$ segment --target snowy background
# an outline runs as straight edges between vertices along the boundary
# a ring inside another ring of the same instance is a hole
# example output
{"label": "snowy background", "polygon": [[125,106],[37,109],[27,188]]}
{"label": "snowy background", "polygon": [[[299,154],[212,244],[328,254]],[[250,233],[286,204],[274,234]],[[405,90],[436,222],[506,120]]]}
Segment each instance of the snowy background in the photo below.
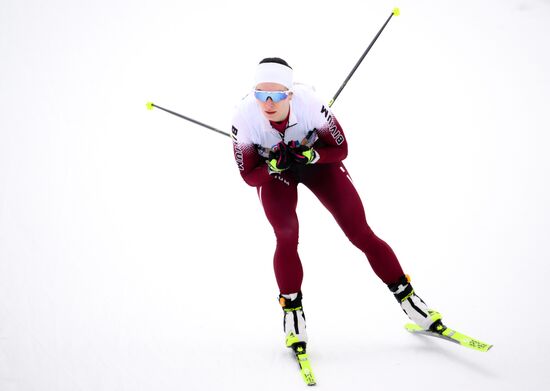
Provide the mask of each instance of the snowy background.
{"label": "snowy background", "polygon": [[250,88],[255,65],[262,57],[281,56],[295,68],[296,80],[311,84],[328,101],[395,6],[400,9],[332,108],[347,133],[350,151],[346,164],[363,199],[371,227],[393,247],[421,297],[444,314],[447,324],[496,346],[486,355],[437,340],[413,336],[403,330],[406,318],[360,252],[351,245],[318,201],[302,187],[300,193],[301,255],[306,273],[303,288],[310,340],[310,355],[320,390],[550,390],[548,284],[550,256],[550,156],[550,0],[345,1],[138,1],[0,0],[0,391],[299,390],[305,387],[289,352],[283,347],[282,320],[272,268],[273,235],[253,190],[239,178],[229,139],[158,110],[145,110],[147,100],[228,131],[233,107]]}

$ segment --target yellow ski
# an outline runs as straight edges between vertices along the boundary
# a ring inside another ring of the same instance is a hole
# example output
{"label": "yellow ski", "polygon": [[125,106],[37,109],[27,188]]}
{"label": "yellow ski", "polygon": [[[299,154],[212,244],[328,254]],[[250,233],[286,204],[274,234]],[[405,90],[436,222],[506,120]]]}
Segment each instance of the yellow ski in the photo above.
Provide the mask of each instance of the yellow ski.
{"label": "yellow ski", "polygon": [[412,333],[426,335],[435,337],[460,344],[460,345],[479,351],[486,352],[494,346],[468,336],[448,327],[447,327],[440,323],[437,327],[436,331],[426,330],[415,324],[409,323],[404,326],[408,331]]}
{"label": "yellow ski", "polygon": [[308,356],[306,352],[304,343],[297,343],[292,346],[296,359],[299,365],[302,377],[308,386],[312,386],[316,385],[315,379],[309,360]]}

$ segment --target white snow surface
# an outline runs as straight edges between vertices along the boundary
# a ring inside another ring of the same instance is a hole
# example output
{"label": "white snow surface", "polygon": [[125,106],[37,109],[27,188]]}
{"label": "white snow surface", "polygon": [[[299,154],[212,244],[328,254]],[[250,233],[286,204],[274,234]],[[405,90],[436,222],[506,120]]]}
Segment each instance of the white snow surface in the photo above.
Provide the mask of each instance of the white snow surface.
{"label": "white snow surface", "polygon": [[548,284],[550,264],[550,120],[550,0],[343,1],[134,1],[4,0],[0,14],[0,391],[301,390],[305,387],[289,351],[283,347],[282,316],[271,262],[275,239],[254,191],[240,179],[228,138],[163,112],[144,108],[148,100],[229,132],[233,106],[249,91],[256,62],[267,56],[282,56],[294,67],[297,80],[313,85],[328,102],[394,7],[400,8],[332,108],[347,134],[351,152],[345,162],[363,199],[369,224],[395,251],[421,297],[443,313],[447,324],[495,345],[489,353],[480,353],[442,341],[408,334],[402,327],[407,319],[361,253],[350,244],[331,217],[311,194],[301,187],[298,210],[301,226],[300,254],[306,271],[303,288],[313,367],[321,390],[550,390]]}

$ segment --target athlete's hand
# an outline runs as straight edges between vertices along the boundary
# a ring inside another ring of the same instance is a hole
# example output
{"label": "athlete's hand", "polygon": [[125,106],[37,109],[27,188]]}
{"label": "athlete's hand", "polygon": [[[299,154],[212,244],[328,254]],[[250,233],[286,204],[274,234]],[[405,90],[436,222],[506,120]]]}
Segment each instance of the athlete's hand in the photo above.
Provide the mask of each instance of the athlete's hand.
{"label": "athlete's hand", "polygon": [[289,147],[282,140],[270,151],[269,156],[267,161],[268,169],[270,174],[274,174],[282,172],[289,168],[293,161],[293,160],[289,153]]}
{"label": "athlete's hand", "polygon": [[294,162],[302,165],[311,164],[315,163],[318,159],[318,154],[314,149],[304,145],[302,145],[295,141],[291,141],[288,146],[289,154]]}

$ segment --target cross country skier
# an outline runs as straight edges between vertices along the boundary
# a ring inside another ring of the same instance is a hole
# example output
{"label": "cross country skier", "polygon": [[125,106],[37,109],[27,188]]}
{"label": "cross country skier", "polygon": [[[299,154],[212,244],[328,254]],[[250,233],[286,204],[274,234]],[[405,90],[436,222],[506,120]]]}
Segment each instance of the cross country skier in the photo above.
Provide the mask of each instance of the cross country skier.
{"label": "cross country skier", "polygon": [[303,272],[298,250],[297,186],[301,183],[309,189],[331,213],[350,241],[365,254],[376,275],[386,284],[410,319],[424,329],[434,331],[441,326],[441,315],[430,309],[415,292],[390,246],[375,235],[367,223],[361,200],[342,161],[346,158],[348,150],[346,137],[339,123],[327,105],[317,97],[310,87],[293,83],[293,71],[286,61],[279,58],[265,58],[258,64],[255,75],[254,90],[241,101],[237,108],[233,119],[232,134],[234,154],[241,176],[248,185],[255,187],[267,218],[274,230],[276,238],[276,248],[274,256],[274,270],[280,292],[279,300],[284,312],[284,328],[287,347],[306,346],[307,336],[301,289]]}

